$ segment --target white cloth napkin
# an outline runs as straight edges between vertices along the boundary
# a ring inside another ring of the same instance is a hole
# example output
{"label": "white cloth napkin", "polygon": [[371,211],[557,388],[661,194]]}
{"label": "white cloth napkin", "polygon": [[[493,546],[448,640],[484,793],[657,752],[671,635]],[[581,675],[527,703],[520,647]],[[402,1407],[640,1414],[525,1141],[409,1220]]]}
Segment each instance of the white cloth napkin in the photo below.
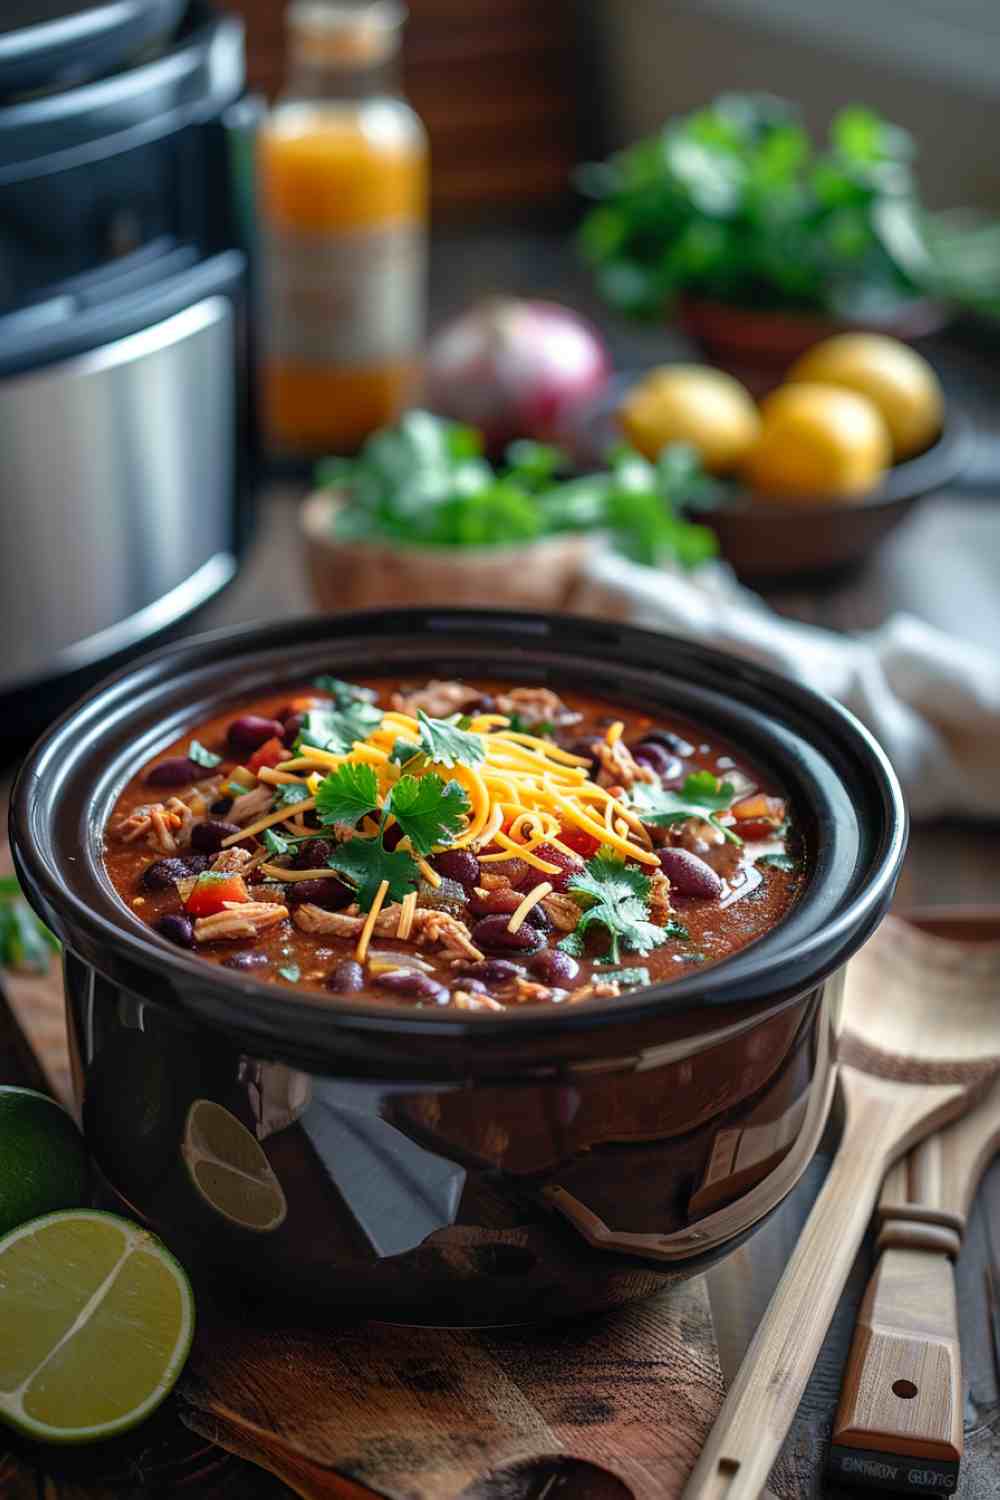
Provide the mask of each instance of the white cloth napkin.
{"label": "white cloth napkin", "polygon": [[897,614],[875,631],[851,637],[783,619],[737,582],[727,568],[713,564],[690,576],[641,567],[609,551],[600,551],[590,558],[573,608],[694,639],[757,661],[842,702],[870,728],[887,752],[899,776],[914,818],[962,814],[996,816],[1000,807],[1000,656],[906,614]]}

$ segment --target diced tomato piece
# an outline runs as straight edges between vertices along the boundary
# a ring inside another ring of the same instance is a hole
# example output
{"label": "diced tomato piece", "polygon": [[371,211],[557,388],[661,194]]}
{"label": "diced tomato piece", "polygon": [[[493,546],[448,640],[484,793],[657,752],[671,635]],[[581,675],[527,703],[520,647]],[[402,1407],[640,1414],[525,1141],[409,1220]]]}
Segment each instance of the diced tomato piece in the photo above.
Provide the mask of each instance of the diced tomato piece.
{"label": "diced tomato piece", "polygon": [[273,768],[290,758],[291,752],[277,737],[273,737],[262,744],[253,754],[247,762],[247,769],[255,773],[263,766]]}
{"label": "diced tomato piece", "polygon": [[736,824],[736,830],[743,839],[751,841],[772,836],[776,829],[780,828],[786,819],[786,804],[783,799],[756,793],[732,805],[731,812]]}
{"label": "diced tomato piece", "polygon": [[560,841],[579,854],[586,860],[592,857],[596,852],[599,846],[599,840],[583,830],[573,825],[563,825],[559,835]]}
{"label": "diced tomato piece", "polygon": [[200,874],[186,902],[186,909],[189,915],[196,917],[207,917],[223,911],[227,902],[244,903],[251,899],[244,880],[241,875],[210,871]]}

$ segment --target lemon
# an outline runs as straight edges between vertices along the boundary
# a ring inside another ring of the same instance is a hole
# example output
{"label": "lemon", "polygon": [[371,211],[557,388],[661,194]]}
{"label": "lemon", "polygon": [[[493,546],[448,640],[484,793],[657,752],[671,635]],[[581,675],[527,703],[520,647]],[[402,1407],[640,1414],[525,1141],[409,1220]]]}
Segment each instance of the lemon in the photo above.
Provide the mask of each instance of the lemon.
{"label": "lemon", "polygon": [[251,1133],[230,1111],[208,1099],[197,1099],[188,1110],[181,1153],[191,1181],[200,1198],[218,1215],[234,1225],[260,1233],[273,1232],[284,1220],[288,1209],[285,1195],[260,1145]]}
{"label": "lemon", "polygon": [[88,1188],[88,1162],[83,1138],[69,1114],[52,1099],[36,1091],[13,1086],[0,1086],[0,1236],[35,1217],[60,1209],[79,1206],[86,1201]]}
{"label": "lemon", "polygon": [[896,339],[878,334],[848,333],[825,340],[808,351],[790,370],[787,380],[834,384],[867,397],[879,409],[891,434],[894,456],[897,461],[923,451],[940,433],[943,414],[943,392],[934,370],[922,356]]}
{"label": "lemon", "polygon": [[891,461],[891,445],[888,430],[877,408],[863,396],[840,388],[812,382],[782,386],[765,399],[761,409],[762,425],[760,437],[749,455],[743,474],[752,489],[758,493],[800,503],[812,504],[842,498],[863,499],[878,481]]}
{"label": "lemon", "polygon": [[48,1442],[85,1442],[108,1438],[139,1423],[156,1408],[172,1388],[188,1355],[194,1327],[194,1299],[185,1273],[156,1238],[138,1226],[114,1215],[90,1210],[70,1210],[32,1220],[0,1240],[0,1418],[28,1436]]}
{"label": "lemon", "polygon": [[668,443],[686,442],[698,450],[705,468],[714,473],[723,473],[738,467],[757,437],[760,425],[757,409],[747,390],[729,374],[707,366],[677,364],[654,369],[630,391],[619,410],[619,421],[631,444],[652,461]]}

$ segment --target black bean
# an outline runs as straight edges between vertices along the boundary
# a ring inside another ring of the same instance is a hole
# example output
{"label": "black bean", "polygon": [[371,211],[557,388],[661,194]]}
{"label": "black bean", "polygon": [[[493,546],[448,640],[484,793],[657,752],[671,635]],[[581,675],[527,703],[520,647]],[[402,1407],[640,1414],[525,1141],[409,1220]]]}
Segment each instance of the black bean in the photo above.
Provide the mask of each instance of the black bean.
{"label": "black bean", "polygon": [[355,893],[334,875],[328,878],[320,878],[288,882],[286,889],[286,897],[289,904],[293,905],[309,903],[330,911],[340,910],[349,905],[355,899]]}
{"label": "black bean", "polygon": [[269,966],[270,961],[265,953],[251,950],[235,953],[223,960],[221,966],[238,971],[246,971]]}
{"label": "black bean", "polygon": [[500,985],[510,982],[514,979],[526,975],[524,965],[502,958],[489,958],[466,965],[457,972],[462,979],[470,979],[482,981],[487,985]]}
{"label": "black bean", "polygon": [[662,745],[682,759],[689,758],[695,753],[695,747],[681,736],[674,732],[662,729],[651,729],[644,736],[644,740]]}
{"label": "black bean", "polygon": [[663,745],[651,740],[644,740],[629,748],[636,762],[650,767],[664,783],[671,782],[679,782],[683,774],[683,765],[679,758],[668,751]]}
{"label": "black bean", "polygon": [[171,889],[177,881],[202,873],[208,868],[209,860],[205,854],[195,854],[164,858],[153,862],[144,872],[141,878],[142,887],[148,891],[159,891]]}
{"label": "black bean", "polygon": [[533,978],[546,985],[564,985],[574,980],[579,972],[579,964],[571,955],[560,950],[548,948],[543,950],[532,957],[528,966]]}
{"label": "black bean", "polygon": [[239,834],[240,830],[239,826],[219,819],[210,819],[194,825],[191,832],[191,847],[195,850],[208,854],[215,854],[220,851],[225,840],[235,834]]}
{"label": "black bean", "polygon": [[672,888],[681,896],[708,899],[718,899],[722,894],[725,885],[717,872],[704,860],[690,851],[680,848],[664,848],[659,855],[661,869],[671,883]]}
{"label": "black bean", "polygon": [[188,918],[179,914],[169,913],[162,916],[157,923],[157,929],[165,938],[179,946],[187,948],[193,948],[195,944],[194,928],[192,921]]}
{"label": "black bean", "polygon": [[431,861],[432,866],[440,875],[456,882],[467,890],[477,885],[480,878],[480,867],[478,859],[470,851],[460,849],[445,851],[433,857]]}
{"label": "black bean", "polygon": [[312,869],[321,868],[326,865],[333,852],[333,845],[331,841],[321,838],[308,840],[299,846],[291,862],[291,867],[295,869]]}
{"label": "black bean", "polygon": [[401,969],[378,974],[374,980],[375,985],[394,994],[421,999],[433,1000],[444,1004],[448,996],[447,989],[428,975],[419,970]]}
{"label": "black bean", "polygon": [[157,763],[145,776],[145,780],[148,785],[170,787],[188,785],[206,775],[205,769],[186,757],[173,757]]}
{"label": "black bean", "polygon": [[360,991],[364,985],[364,972],[361,964],[354,960],[345,959],[339,962],[328,975],[325,982],[327,988],[338,993],[348,993]]}
{"label": "black bean", "polygon": [[229,724],[227,732],[227,746],[235,754],[256,750],[267,741],[273,738],[281,739],[284,733],[284,726],[276,720],[264,718],[257,715],[244,715],[235,719]]}
{"label": "black bean", "polygon": [[284,728],[282,736],[283,743],[291,749],[305,724],[305,714],[301,712],[293,712],[283,719]]}
{"label": "black bean", "polygon": [[534,952],[542,946],[544,939],[541,931],[527,920],[514,932],[509,931],[507,914],[486,915],[474,924],[471,934],[472,941],[479,947],[488,951],[506,951],[522,953]]}
{"label": "black bean", "polygon": [[233,805],[233,798],[229,796],[222,796],[210,805],[209,811],[215,816],[222,817],[229,813]]}

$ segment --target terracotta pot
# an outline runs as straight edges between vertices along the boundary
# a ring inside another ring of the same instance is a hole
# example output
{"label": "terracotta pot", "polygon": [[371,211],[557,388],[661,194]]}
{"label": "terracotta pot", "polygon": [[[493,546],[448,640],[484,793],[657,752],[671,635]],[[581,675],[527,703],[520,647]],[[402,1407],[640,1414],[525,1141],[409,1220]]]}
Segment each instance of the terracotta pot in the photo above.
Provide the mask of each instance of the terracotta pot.
{"label": "terracotta pot", "polygon": [[821,314],[741,307],[710,300],[681,297],[673,321],[717,362],[736,372],[754,368],[783,369],[821,340],[842,332],[859,331],[883,333],[907,341],[925,337],[940,330],[951,317],[947,305],[928,299],[913,299],[892,316],[883,320],[841,319]]}
{"label": "terracotta pot", "polygon": [[308,571],[315,600],[324,611],[333,613],[375,606],[439,604],[563,608],[568,605],[588,556],[603,542],[593,534],[563,533],[521,545],[473,548],[407,547],[385,543],[339,539],[334,534],[333,521],[340,502],[335,495],[325,491],[312,493],[302,504],[301,523]]}

